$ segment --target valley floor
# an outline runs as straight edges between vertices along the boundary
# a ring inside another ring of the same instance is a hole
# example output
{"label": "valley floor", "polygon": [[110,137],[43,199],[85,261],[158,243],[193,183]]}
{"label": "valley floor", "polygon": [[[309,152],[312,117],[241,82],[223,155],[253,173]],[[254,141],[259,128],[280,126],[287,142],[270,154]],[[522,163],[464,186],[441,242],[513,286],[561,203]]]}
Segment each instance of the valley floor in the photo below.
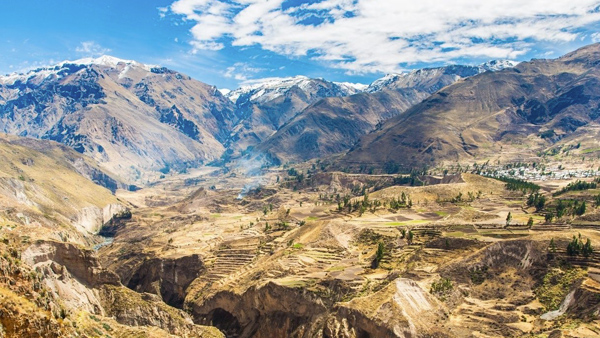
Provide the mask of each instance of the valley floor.
{"label": "valley floor", "polygon": [[[598,214],[591,200],[600,191],[591,190],[578,199],[590,199],[586,217],[564,217],[548,223],[544,219],[544,213],[526,205],[527,193],[507,190],[504,182],[468,173],[451,175],[436,184],[421,186],[397,186],[390,180],[394,175],[353,175],[341,173],[316,173],[301,180],[275,170],[259,178],[207,175],[187,186],[173,180],[139,192],[117,195],[137,205],[131,218],[114,226],[114,242],[97,251],[102,265],[118,274],[123,284],[136,291],[154,293],[171,305],[185,309],[198,324],[216,326],[229,337],[264,337],[311,336],[336,337],[429,336],[444,337],[554,336],[591,337],[600,334],[597,318],[600,307],[600,256],[595,252],[587,256],[567,254],[567,247],[573,237],[596,244],[600,241]],[[551,191],[566,185],[566,181],[544,181],[541,191]]]}

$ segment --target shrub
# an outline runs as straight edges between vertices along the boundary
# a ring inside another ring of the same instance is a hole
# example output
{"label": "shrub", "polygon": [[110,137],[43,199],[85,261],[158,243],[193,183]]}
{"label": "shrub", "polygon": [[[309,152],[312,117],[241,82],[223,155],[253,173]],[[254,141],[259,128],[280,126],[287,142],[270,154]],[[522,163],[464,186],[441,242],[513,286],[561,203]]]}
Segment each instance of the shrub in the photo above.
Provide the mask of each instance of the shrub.
{"label": "shrub", "polygon": [[433,282],[430,288],[430,293],[436,295],[442,299],[445,299],[447,294],[453,289],[453,285],[451,281],[447,278],[442,278],[437,281]]}

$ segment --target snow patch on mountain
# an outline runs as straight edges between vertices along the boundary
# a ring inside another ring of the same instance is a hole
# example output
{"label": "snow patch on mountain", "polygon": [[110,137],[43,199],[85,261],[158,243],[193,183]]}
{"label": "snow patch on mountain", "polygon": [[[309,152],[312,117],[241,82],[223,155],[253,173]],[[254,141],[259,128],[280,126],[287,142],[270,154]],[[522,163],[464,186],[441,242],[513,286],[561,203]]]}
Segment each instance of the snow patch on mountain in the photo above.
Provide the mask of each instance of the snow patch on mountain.
{"label": "snow patch on mountain", "polygon": [[406,73],[396,73],[388,74],[381,78],[376,80],[367,87],[365,91],[371,93],[387,89],[395,89],[396,87],[405,88],[416,86],[426,81],[440,77],[443,75],[452,76],[455,81],[461,78],[465,78],[489,71],[499,71],[506,68],[510,68],[516,66],[518,62],[507,60],[494,60],[475,66],[453,65],[434,68],[426,68],[414,70]]}
{"label": "snow patch on mountain", "polygon": [[498,71],[502,70],[506,68],[511,68],[516,66],[520,63],[519,62],[510,60],[494,60],[487,62],[480,65],[478,66],[482,69],[488,71]]}
{"label": "snow patch on mountain", "polygon": [[369,86],[368,84],[357,83],[343,82],[332,82],[335,84],[342,87],[347,88],[348,92],[355,91],[355,93],[354,94],[365,91]]}

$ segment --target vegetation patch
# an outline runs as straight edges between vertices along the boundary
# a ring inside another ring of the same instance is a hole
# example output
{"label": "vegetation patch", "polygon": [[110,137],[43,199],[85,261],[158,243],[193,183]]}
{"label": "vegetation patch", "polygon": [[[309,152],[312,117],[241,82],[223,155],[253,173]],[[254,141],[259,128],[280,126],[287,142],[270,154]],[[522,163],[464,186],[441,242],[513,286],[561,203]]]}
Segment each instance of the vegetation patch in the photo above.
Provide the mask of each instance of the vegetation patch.
{"label": "vegetation patch", "polygon": [[535,290],[535,294],[540,302],[545,307],[546,311],[553,311],[558,309],[574,283],[584,278],[587,273],[585,270],[578,268],[572,268],[568,269],[562,268],[555,268],[551,270],[543,277],[541,285]]}
{"label": "vegetation patch", "polygon": [[446,300],[448,296],[451,292],[453,289],[453,285],[451,281],[447,278],[442,278],[438,280],[433,282],[430,288],[430,293],[436,296],[442,300]]}
{"label": "vegetation patch", "polygon": [[510,191],[522,191],[525,195],[528,191],[530,193],[534,193],[540,190],[540,186],[536,184],[523,180],[514,178],[506,177],[490,177],[499,180],[506,183],[506,189]]}
{"label": "vegetation patch", "polygon": [[482,284],[485,280],[488,269],[487,265],[482,267],[475,267],[469,270],[469,275],[472,283],[478,285]]}
{"label": "vegetation patch", "polygon": [[591,182],[587,182],[579,180],[575,182],[570,183],[566,186],[558,191],[554,192],[552,196],[558,196],[567,192],[572,191],[579,191],[592,189],[596,189],[597,187],[597,183],[598,179],[595,180],[597,181]]}
{"label": "vegetation patch", "polygon": [[600,151],[600,148],[586,148],[588,149],[583,149],[581,152],[581,154],[586,154],[594,152]]}

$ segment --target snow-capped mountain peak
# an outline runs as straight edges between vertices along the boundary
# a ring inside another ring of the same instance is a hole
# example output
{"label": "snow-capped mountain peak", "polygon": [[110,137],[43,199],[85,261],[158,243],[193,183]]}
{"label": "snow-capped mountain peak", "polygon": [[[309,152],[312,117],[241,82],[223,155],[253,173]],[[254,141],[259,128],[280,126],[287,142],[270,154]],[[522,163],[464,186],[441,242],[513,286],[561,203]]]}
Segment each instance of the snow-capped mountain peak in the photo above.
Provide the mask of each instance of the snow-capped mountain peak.
{"label": "snow-capped mountain peak", "polygon": [[76,60],[70,61],[64,61],[58,64],[59,67],[66,64],[89,65],[94,65],[110,67],[116,68],[120,65],[140,67],[148,71],[149,71],[153,68],[158,67],[157,65],[152,65],[140,63],[136,61],[132,60],[128,60],[122,59],[108,55],[104,55],[96,58],[84,58]]}
{"label": "snow-capped mountain peak", "polygon": [[104,55],[97,58],[84,58],[76,60],[66,60],[54,65],[41,67],[21,73],[17,72],[2,76],[0,74],[0,84],[12,84],[19,80],[23,82],[34,80],[38,82],[53,76],[59,78],[66,73],[72,72],[73,66],[90,66],[97,66],[114,68],[120,71],[119,78],[123,77],[130,69],[141,69],[149,72],[154,68],[159,66],[140,63],[132,60],[126,60],[107,55]]}
{"label": "snow-capped mountain peak", "polygon": [[[264,103],[275,99],[286,94],[290,90],[294,87],[296,87],[305,92],[325,97],[332,96],[346,96],[362,92],[368,86],[362,84],[330,82],[320,78],[315,79],[300,75],[296,76],[283,78],[266,78],[253,81],[244,86],[225,94],[229,99],[235,103],[241,104],[248,101],[259,103]],[[237,102],[241,99],[244,102]]]}

